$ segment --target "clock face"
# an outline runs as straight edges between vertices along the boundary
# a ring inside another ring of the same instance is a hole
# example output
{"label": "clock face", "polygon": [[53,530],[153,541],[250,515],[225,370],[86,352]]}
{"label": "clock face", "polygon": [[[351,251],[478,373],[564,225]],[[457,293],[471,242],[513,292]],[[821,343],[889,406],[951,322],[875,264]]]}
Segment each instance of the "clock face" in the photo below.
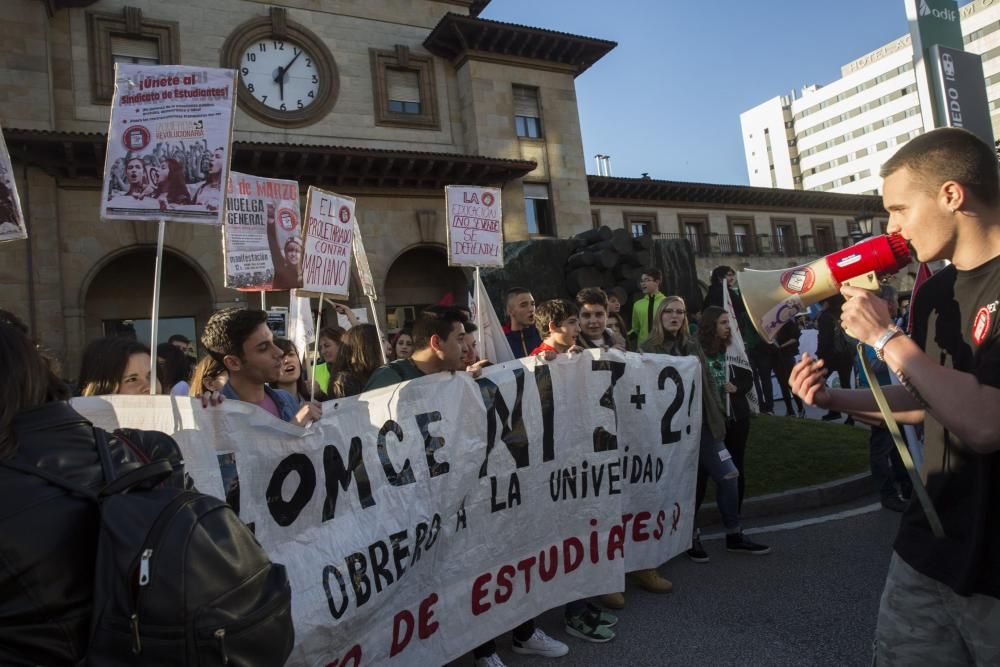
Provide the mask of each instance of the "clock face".
{"label": "clock face", "polygon": [[277,112],[294,112],[306,109],[316,101],[320,92],[320,73],[315,55],[300,45],[288,39],[263,38],[250,43],[240,56],[239,69],[242,82],[248,93],[260,103]]}

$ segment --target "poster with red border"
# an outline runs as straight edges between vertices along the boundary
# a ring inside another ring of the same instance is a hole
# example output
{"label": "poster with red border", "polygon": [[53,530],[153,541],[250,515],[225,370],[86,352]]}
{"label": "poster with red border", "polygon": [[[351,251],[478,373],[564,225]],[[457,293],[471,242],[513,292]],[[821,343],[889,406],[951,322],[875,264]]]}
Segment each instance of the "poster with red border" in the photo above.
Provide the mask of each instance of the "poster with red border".
{"label": "poster with red border", "polygon": [[295,289],[302,286],[302,263],[303,251],[301,217],[299,206],[299,184],[295,181],[265,178],[230,171],[228,184],[223,233],[223,247],[226,267],[225,286],[244,291],[274,291]]}
{"label": "poster with red border", "polygon": [[450,266],[481,267],[500,267],[504,266],[501,194],[500,188],[460,185],[452,185],[445,188],[446,195],[448,262]]}
{"label": "poster with red border", "polygon": [[302,287],[297,293],[303,296],[325,296],[345,300],[349,297],[355,214],[355,199],[310,186],[307,195],[304,231],[304,249]]}
{"label": "poster with red border", "polygon": [[236,71],[229,69],[164,65],[119,64],[115,68],[115,89],[108,135],[100,211],[102,220],[161,220],[218,225],[222,223],[225,195],[231,156],[231,143],[236,91]]}

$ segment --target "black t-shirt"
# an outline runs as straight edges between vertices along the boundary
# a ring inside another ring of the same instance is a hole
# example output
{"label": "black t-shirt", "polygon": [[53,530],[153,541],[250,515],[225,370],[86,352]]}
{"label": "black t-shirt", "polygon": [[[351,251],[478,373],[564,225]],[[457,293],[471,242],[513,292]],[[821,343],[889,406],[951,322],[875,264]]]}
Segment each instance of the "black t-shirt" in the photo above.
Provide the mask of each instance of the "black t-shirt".
{"label": "black t-shirt", "polygon": [[[927,411],[925,419],[925,441],[922,473],[930,497],[942,521],[946,537],[938,540],[933,535],[920,504],[914,500],[904,514],[895,546],[896,552],[916,570],[948,586],[961,595],[984,594],[1000,599],[1000,453],[978,454],[967,448]],[[913,338],[931,358],[944,366],[972,374],[982,384],[1000,388],[1000,307],[1000,256],[972,270],[959,271],[952,265],[937,273],[919,288],[913,303]]]}

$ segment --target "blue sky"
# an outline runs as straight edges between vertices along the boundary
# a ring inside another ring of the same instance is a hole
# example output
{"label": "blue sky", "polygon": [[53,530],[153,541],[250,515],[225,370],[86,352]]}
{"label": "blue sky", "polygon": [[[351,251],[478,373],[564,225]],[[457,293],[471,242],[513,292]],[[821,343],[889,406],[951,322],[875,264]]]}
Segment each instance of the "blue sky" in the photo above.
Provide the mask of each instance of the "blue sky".
{"label": "blue sky", "polygon": [[840,77],[841,66],[907,33],[904,0],[839,0],[831,3],[814,0],[617,0],[493,0],[481,17],[617,41],[619,46],[576,80],[588,173],[595,173],[594,153],[610,154],[613,175],[636,177],[647,171],[652,178],[717,183],[748,184],[740,134],[739,114],[752,106],[810,83],[827,84]]}

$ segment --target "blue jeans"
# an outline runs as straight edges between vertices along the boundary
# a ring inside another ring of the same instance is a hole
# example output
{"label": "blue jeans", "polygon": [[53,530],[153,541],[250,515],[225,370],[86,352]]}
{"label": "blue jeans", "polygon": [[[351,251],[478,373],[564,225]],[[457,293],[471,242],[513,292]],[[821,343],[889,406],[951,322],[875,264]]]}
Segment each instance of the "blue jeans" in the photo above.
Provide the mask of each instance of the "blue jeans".
{"label": "blue jeans", "polygon": [[703,423],[701,431],[697,493],[695,510],[696,514],[702,503],[707,485],[707,479],[710,475],[715,482],[717,490],[717,503],[726,531],[731,533],[739,531],[740,527],[738,478],[739,474],[730,454],[722,441],[715,440],[707,423]]}

